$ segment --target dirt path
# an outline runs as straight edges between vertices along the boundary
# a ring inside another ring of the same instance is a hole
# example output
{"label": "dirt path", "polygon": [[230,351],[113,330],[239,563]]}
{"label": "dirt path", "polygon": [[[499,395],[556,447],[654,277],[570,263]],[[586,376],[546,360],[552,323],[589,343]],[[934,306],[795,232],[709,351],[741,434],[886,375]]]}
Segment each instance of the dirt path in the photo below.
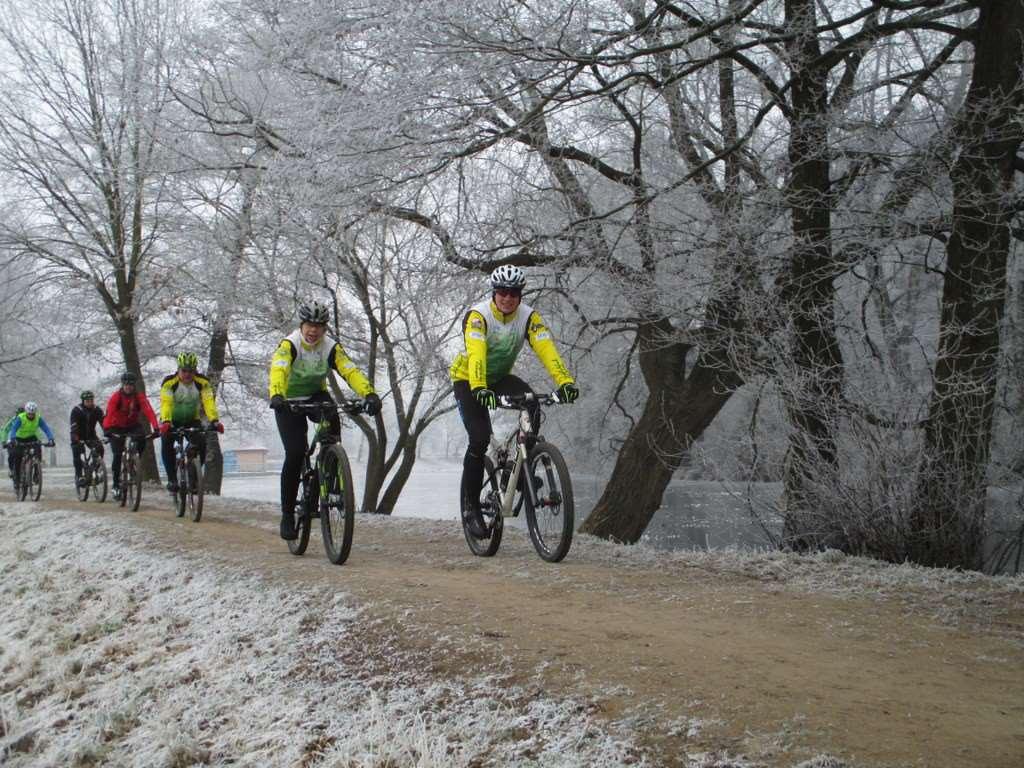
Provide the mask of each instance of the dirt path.
{"label": "dirt path", "polygon": [[[578,541],[566,561],[556,567],[540,562],[519,530],[510,530],[497,558],[472,558],[455,523],[359,517],[353,556],[341,569],[326,562],[316,532],[305,558],[292,557],[274,533],[269,506],[212,500],[202,524],[172,518],[168,505],[132,514],[110,506],[51,500],[45,505],[78,508],[147,529],[163,547],[202,550],[273,579],[287,578],[352,594],[377,621],[364,640],[367,654],[378,644],[402,644],[443,675],[496,668],[510,681],[552,693],[564,692],[588,699],[596,715],[627,722],[663,765],[676,765],[687,752],[724,750],[769,765],[789,766],[826,751],[856,765],[1021,767],[1024,763],[1024,597],[1019,586],[968,578],[944,593],[885,575],[898,570],[854,562],[790,557],[645,557],[590,540]],[[463,653],[431,653],[431,637],[452,638]]]}

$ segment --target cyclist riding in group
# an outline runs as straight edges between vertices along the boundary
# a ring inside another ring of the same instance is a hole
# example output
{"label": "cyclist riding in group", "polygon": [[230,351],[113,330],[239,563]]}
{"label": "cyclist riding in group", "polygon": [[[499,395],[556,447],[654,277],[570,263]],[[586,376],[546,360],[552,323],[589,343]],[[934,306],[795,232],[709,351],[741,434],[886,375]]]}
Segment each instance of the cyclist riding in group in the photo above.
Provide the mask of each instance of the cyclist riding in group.
{"label": "cyclist riding in group", "polygon": [[[366,412],[373,417],[380,412],[381,402],[367,378],[352,362],[339,342],[326,335],[329,312],[328,307],[318,302],[301,305],[299,311],[300,327],[280,342],[272,357],[269,378],[270,405],[275,411],[277,426],[285,451],[285,457],[281,473],[281,510],[280,537],[286,540],[294,540],[297,536],[293,519],[303,461],[307,448],[307,415],[290,412],[286,398],[305,398],[307,402],[334,402],[327,390],[327,378],[332,370],[338,373],[357,394],[364,398]],[[328,413],[330,435],[340,440],[340,420],[337,413]]]}
{"label": "cyclist riding in group", "polygon": [[82,486],[85,482],[83,475],[83,456],[88,442],[97,442],[97,449],[102,457],[103,449],[96,432],[97,425],[101,425],[104,417],[103,409],[95,405],[95,396],[91,390],[85,390],[80,393],[80,403],[73,408],[70,413],[70,439],[75,475],[76,486]]}
{"label": "cyclist riding in group", "polygon": [[[10,428],[21,409],[19,408],[15,410],[15,412],[0,428],[0,444],[6,450],[10,438],[9,437]],[[11,453],[8,451],[8,461],[10,466],[9,474],[13,479],[13,466],[11,463]]]}
{"label": "cyclist riding in group", "polygon": [[28,401],[24,407],[9,423],[7,431],[8,466],[13,478],[24,448],[28,445],[38,442],[38,433],[41,429],[49,441],[47,445],[52,446],[54,442],[54,436],[49,426],[39,413],[39,407],[34,401]]}
{"label": "cyclist riding in group", "polygon": [[[109,398],[103,422],[104,433],[110,440],[112,455],[111,471],[115,498],[119,498],[121,461],[125,446],[125,441],[128,436],[142,437],[145,433],[143,417],[148,421],[154,431],[160,428],[156,416],[146,396],[136,390],[137,378],[134,373],[126,372],[121,375],[121,386]],[[143,443],[139,443],[139,452],[141,453]]]}
{"label": "cyclist riding in group", "polygon": [[[525,342],[529,343],[553,380],[562,402],[573,403],[579,395],[578,387],[559,354],[550,332],[538,313],[521,300],[526,278],[522,268],[504,264],[493,271],[490,280],[492,296],[468,309],[463,320],[465,350],[459,353],[449,369],[454,393],[469,442],[464,458],[461,488],[461,509],[470,535],[485,539],[487,532],[479,506],[484,474],[484,459],[492,432],[489,411],[497,407],[497,395],[513,395],[533,392],[529,385],[510,373]],[[539,428],[539,408],[534,404],[530,409],[535,434]]]}
{"label": "cyclist riding in group", "polygon": [[[171,433],[172,428],[200,428],[199,410],[200,404],[211,427],[220,433],[224,431],[223,425],[219,420],[213,387],[208,378],[198,372],[198,359],[196,353],[182,352],[177,357],[177,371],[163,379],[160,392],[160,410],[161,456],[167,479],[167,490],[175,494],[178,489],[176,473],[174,439]],[[205,465],[206,451],[206,437],[200,431],[189,438],[198,451],[201,464]]]}

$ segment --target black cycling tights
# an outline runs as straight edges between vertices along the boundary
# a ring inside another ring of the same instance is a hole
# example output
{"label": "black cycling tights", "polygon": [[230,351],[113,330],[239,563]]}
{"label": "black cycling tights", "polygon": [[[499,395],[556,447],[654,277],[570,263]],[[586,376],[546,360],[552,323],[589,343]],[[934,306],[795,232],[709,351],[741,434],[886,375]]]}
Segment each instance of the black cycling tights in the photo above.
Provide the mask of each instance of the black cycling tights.
{"label": "black cycling tights", "polygon": [[[285,451],[285,457],[282,467],[280,483],[282,514],[293,514],[295,506],[297,493],[301,478],[303,459],[308,447],[307,439],[307,416],[286,411],[276,411],[277,425]],[[340,440],[340,420],[336,411],[328,414],[331,434]],[[327,392],[319,392],[308,398],[308,402],[334,402]],[[312,422],[317,421],[311,415],[308,420]]]}

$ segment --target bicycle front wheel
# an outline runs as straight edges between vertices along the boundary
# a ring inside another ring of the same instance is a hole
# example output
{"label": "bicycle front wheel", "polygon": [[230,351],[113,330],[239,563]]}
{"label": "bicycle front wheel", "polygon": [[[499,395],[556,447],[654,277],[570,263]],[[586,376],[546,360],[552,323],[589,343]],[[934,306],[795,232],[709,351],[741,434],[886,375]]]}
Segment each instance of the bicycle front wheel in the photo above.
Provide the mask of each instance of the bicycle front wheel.
{"label": "bicycle front wheel", "polygon": [[355,504],[354,493],[350,464],[343,448],[338,445],[331,445],[325,449],[321,463],[320,513],[323,542],[328,559],[336,565],[341,565],[348,559],[352,543],[354,530]]}
{"label": "bicycle front wheel", "polygon": [[133,512],[138,510],[141,502],[142,486],[142,482],[141,471],[139,466],[138,455],[133,452],[130,457],[126,457],[127,463],[126,481],[122,490],[127,504]]}
{"label": "bicycle front wheel", "polygon": [[187,506],[188,486],[188,474],[185,468],[183,461],[179,458],[176,465],[176,478],[178,487],[173,496],[176,514],[177,517],[183,517]]}
{"label": "bicycle front wheel", "polygon": [[42,467],[41,463],[38,459],[33,458],[31,464],[31,471],[29,479],[30,483],[30,487],[29,491],[33,501],[38,501],[41,495],[42,481]]}
{"label": "bicycle front wheel", "polygon": [[128,487],[130,478],[129,467],[130,460],[128,455],[123,453],[119,470],[120,478],[120,483],[118,489],[119,495],[115,497],[120,507],[126,507],[128,499]]}
{"label": "bicycle front wheel", "polygon": [[532,484],[536,506],[523,485],[529,535],[539,556],[546,561],[554,563],[562,560],[570,549],[574,528],[574,501],[570,475],[564,459],[558,449],[548,443],[538,443],[528,456],[523,481]]}
{"label": "bicycle front wheel", "polygon": [[300,556],[304,554],[307,548],[310,534],[312,511],[311,505],[317,503],[318,490],[315,483],[315,477],[308,475],[303,478],[300,488],[300,495],[296,502],[293,520],[294,528],[298,537],[287,542],[289,550],[293,555]]}
{"label": "bicycle front wheel", "polygon": [[466,519],[462,519],[464,535],[471,552],[475,555],[481,557],[491,557],[498,551],[503,535],[503,518],[500,507],[501,501],[497,471],[490,457],[485,455],[484,462],[484,482],[479,501],[481,512],[488,534],[487,538],[478,538],[473,536],[468,529]]}
{"label": "bicycle front wheel", "polygon": [[93,480],[92,473],[88,463],[83,468],[82,475],[75,479],[76,489],[76,495],[79,501],[87,501]]}
{"label": "bicycle front wheel", "polygon": [[21,501],[26,500],[29,490],[31,464],[32,460],[30,456],[26,456],[21,459],[18,471],[16,493],[17,499]]}
{"label": "bicycle front wheel", "polygon": [[108,477],[106,467],[101,458],[92,471],[92,484],[94,488],[93,495],[94,501],[101,503],[105,501],[108,493]]}
{"label": "bicycle front wheel", "polygon": [[188,478],[188,506],[190,518],[192,521],[197,523],[201,520],[203,508],[204,490],[204,480],[201,466],[198,456],[189,461],[187,470]]}

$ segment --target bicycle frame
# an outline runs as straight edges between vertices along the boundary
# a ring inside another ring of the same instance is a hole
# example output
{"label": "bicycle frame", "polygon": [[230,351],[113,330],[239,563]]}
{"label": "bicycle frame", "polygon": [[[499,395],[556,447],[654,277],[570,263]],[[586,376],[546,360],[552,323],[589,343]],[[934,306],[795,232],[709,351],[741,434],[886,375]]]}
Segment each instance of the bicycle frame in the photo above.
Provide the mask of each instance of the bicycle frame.
{"label": "bicycle frame", "polygon": [[176,465],[182,461],[191,459],[198,455],[198,450],[191,439],[194,435],[211,433],[217,430],[208,427],[180,427],[171,429],[171,435],[174,442],[174,448]]}
{"label": "bicycle frame", "polygon": [[[545,394],[525,393],[517,396],[502,395],[497,398],[499,409],[518,410],[518,425],[500,442],[491,434],[491,446],[492,460],[496,468],[505,466],[508,460],[511,446],[515,443],[515,455],[509,475],[500,496],[501,504],[498,512],[503,517],[518,517],[518,510],[513,506],[522,470],[528,459],[527,443],[534,434],[533,424],[527,404],[534,401],[543,407],[562,403],[557,393]],[[526,491],[532,504],[537,505],[536,493],[532,483],[526,483]]]}
{"label": "bicycle frame", "polygon": [[[295,511],[296,540],[289,540],[289,550],[296,556],[306,552],[312,520],[319,517],[325,550],[330,561],[337,565],[343,564],[347,558],[351,548],[355,507],[349,463],[340,439],[330,433],[331,413],[342,412],[352,415],[364,412],[364,403],[344,400],[340,403],[296,399],[287,401],[290,412],[316,419],[315,433],[304,453],[299,488],[301,495]],[[335,462],[328,471],[328,457]]]}

